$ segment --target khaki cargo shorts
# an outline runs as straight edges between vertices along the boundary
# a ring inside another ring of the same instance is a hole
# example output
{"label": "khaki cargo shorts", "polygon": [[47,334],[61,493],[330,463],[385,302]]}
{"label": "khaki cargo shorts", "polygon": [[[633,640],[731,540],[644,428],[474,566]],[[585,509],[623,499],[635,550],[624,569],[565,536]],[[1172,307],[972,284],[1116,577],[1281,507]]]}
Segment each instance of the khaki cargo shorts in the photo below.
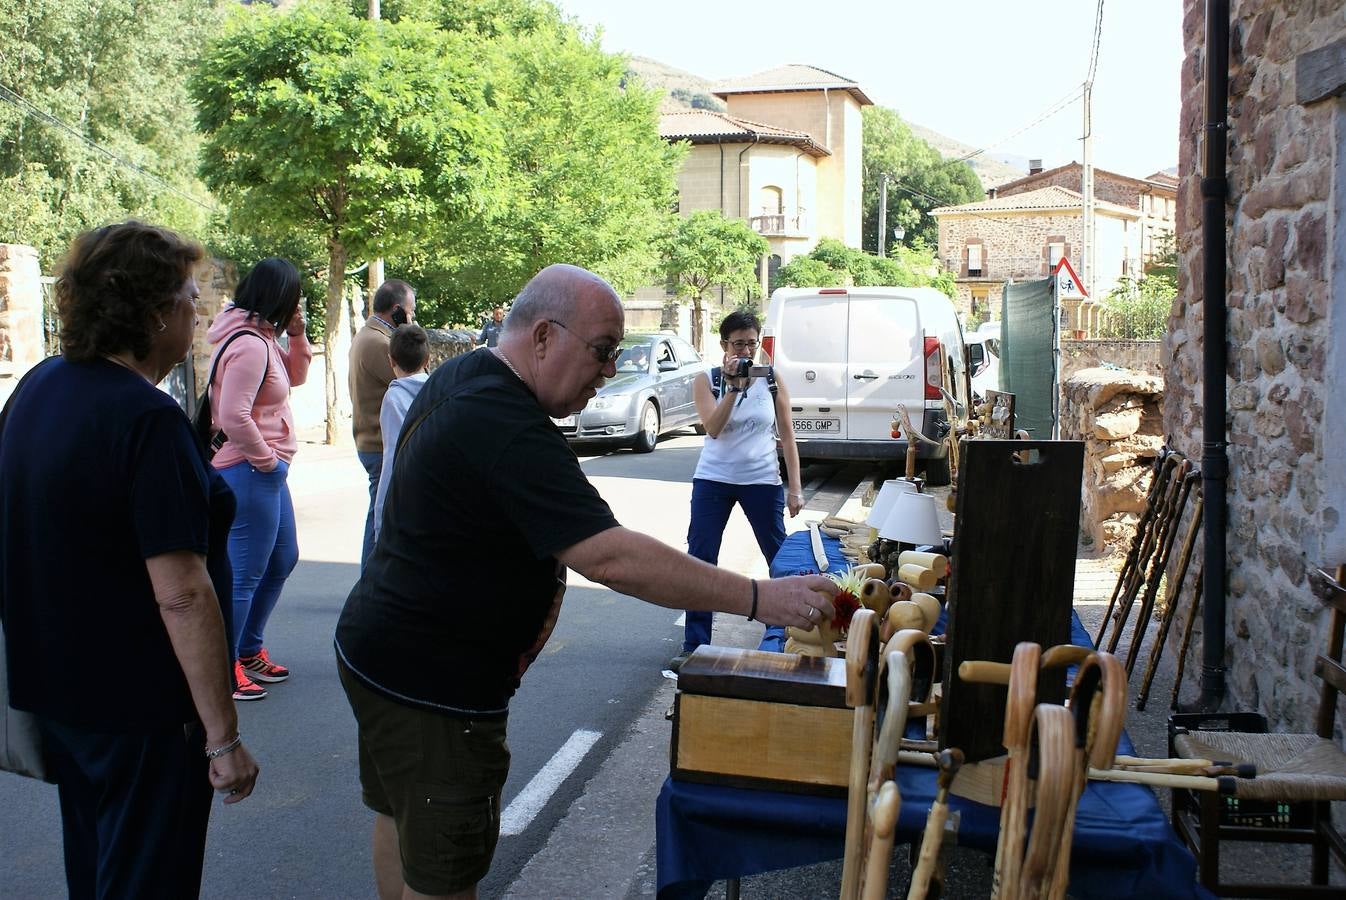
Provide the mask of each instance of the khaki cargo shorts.
{"label": "khaki cargo shorts", "polygon": [[395,820],[405,885],[417,892],[433,895],[450,894],[466,890],[487,875],[499,834],[501,792],[508,773],[510,756],[506,740],[507,719],[476,719],[460,718],[395,702],[370,689],[338,659],[339,676],[358,724],[359,770],[364,805]]}

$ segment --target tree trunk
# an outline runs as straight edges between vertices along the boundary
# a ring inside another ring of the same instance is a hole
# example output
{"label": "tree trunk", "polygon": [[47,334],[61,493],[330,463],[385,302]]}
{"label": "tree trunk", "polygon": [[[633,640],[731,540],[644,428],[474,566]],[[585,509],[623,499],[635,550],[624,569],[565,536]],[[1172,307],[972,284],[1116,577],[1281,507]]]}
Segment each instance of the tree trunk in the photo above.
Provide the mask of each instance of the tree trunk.
{"label": "tree trunk", "polygon": [[344,283],[347,254],[343,243],[333,237],[329,239],[329,268],[323,340],[324,356],[326,407],[326,424],[325,443],[331,445],[337,442],[338,412],[337,383],[335,369],[336,346],[344,297]]}
{"label": "tree trunk", "polygon": [[703,317],[702,298],[700,292],[693,296],[692,320],[691,325],[693,333],[693,341],[694,347],[699,354],[702,353],[703,335]]}

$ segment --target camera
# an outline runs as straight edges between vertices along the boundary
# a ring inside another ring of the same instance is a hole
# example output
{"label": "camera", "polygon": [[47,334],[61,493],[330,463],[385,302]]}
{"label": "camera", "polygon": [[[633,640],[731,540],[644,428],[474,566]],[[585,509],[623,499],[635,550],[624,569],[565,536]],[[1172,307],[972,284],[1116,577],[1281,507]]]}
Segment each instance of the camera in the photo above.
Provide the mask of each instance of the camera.
{"label": "camera", "polygon": [[734,378],[765,377],[772,369],[767,366],[754,366],[750,358],[738,358],[723,370],[726,378]]}

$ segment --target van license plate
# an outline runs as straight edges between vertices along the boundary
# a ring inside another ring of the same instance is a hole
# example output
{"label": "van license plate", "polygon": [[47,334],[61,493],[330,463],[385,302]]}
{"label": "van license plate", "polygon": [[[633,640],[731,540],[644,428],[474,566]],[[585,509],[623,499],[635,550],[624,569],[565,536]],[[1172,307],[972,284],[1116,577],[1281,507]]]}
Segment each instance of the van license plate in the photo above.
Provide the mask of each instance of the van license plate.
{"label": "van license plate", "polygon": [[796,434],[820,434],[824,433],[839,434],[840,430],[840,418],[793,418],[793,429]]}

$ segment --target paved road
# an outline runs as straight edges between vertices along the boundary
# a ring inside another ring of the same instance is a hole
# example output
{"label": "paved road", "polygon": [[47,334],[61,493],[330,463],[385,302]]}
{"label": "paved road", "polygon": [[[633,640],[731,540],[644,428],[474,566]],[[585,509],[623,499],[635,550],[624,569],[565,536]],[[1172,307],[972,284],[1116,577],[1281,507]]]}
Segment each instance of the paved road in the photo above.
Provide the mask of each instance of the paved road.
{"label": "paved road", "polygon": [[[510,739],[514,760],[505,792],[507,828],[481,895],[619,897],[644,892],[652,881],[653,803],[667,766],[668,727],[662,716],[672,688],[658,673],[681,641],[677,612],[649,606],[573,577],[558,629],[513,703]],[[291,474],[300,529],[301,559],[269,628],[268,645],[296,674],[263,702],[240,705],[240,725],[263,770],[257,793],[242,805],[216,808],[212,816],[203,897],[371,897],[373,892],[368,860],[369,813],[359,803],[352,720],[335,676],[330,641],[338,610],[357,573],[359,534],[366,503],[362,472],[351,450],[304,445]],[[583,466],[623,523],[683,547],[692,472],[702,439],[689,432],[665,439],[652,456],[618,452],[585,456]],[[64,896],[55,789],[15,777],[0,775],[0,899]],[[807,495],[828,512],[840,506],[860,476],[849,470],[815,467],[806,472]],[[736,512],[726,534],[721,564],[754,575],[767,570],[744,519]],[[730,617],[717,627],[717,641],[753,645],[761,627]],[[460,588],[490,597],[493,574],[471,572]],[[136,682],[155,674],[130,670],[108,674],[119,690],[134,691]]]}

